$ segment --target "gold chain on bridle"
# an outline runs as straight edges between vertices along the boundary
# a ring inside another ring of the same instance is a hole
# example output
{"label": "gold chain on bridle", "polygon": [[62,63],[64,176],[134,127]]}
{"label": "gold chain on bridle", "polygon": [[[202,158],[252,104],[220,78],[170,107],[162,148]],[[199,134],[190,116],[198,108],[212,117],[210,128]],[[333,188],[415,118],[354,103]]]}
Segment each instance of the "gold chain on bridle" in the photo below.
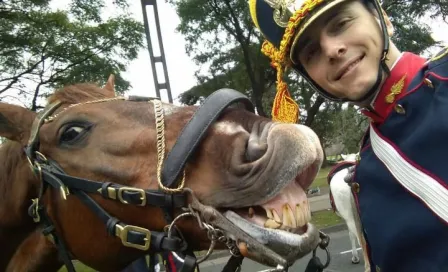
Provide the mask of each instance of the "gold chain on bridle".
{"label": "gold chain on bridle", "polygon": [[158,157],[157,170],[157,178],[158,184],[161,189],[166,192],[172,193],[181,192],[183,189],[185,182],[185,168],[183,171],[183,176],[178,188],[174,189],[170,188],[164,186],[162,182],[162,172],[163,162],[165,158],[165,134],[164,115],[162,102],[159,100],[152,100],[154,107],[155,119],[157,135],[157,153]]}
{"label": "gold chain on bridle", "polygon": [[69,109],[76,106],[88,104],[100,103],[104,102],[122,100],[126,100],[126,98],[125,97],[117,96],[119,97],[107,98],[90,101],[83,102],[75,104],[70,105],[65,108],[58,113],[51,116],[47,117],[45,121],[46,123],[51,122],[60,115],[60,114]]}
{"label": "gold chain on bridle", "polygon": [[[185,168],[183,172],[183,177],[177,189],[169,188],[163,185],[162,180],[162,171],[163,163],[165,156],[165,134],[164,115],[163,106],[161,101],[157,99],[150,100],[154,107],[155,118],[157,137],[157,154],[158,158],[157,169],[157,179],[159,187],[164,191],[170,193],[175,193],[180,192],[183,190],[185,182]],[[52,122],[56,118],[63,112],[73,107],[81,105],[97,103],[120,100],[126,100],[126,97],[115,97],[113,98],[109,98],[101,99],[79,103],[70,105],[62,110],[58,113],[53,115],[46,118],[45,122]]]}

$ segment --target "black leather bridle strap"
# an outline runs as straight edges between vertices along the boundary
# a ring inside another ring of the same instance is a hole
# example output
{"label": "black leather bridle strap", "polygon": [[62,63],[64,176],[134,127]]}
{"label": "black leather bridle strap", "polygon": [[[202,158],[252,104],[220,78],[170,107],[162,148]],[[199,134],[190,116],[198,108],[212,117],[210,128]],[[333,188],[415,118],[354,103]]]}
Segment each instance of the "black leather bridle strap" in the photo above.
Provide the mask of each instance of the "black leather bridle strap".
{"label": "black leather bridle strap", "polygon": [[62,104],[60,101],[56,101],[46,107],[42,112],[38,114],[37,118],[33,122],[27,147],[26,146],[25,152],[27,156],[32,161],[35,157],[34,151],[37,150],[38,136],[40,128],[45,121],[45,117],[46,118],[50,115]]}
{"label": "black leather bridle strap", "polygon": [[221,89],[210,95],[196,111],[191,119],[185,126],[172,149],[168,154],[162,171],[162,181],[164,186],[172,188],[174,184],[176,184],[183,168],[193,152],[201,141],[206,132],[210,126],[229,105],[239,102],[243,103],[247,110],[254,112],[254,108],[251,102],[244,94],[232,89]]}
{"label": "black leather bridle strap", "polygon": [[245,257],[241,255],[239,256],[232,255],[229,259],[227,263],[224,267],[222,271],[223,272],[237,272],[241,270],[241,266],[244,258]]}
{"label": "black leather bridle strap", "polygon": [[71,255],[63,239],[59,239],[58,235],[56,233],[55,228],[48,215],[45,210],[43,206],[39,207],[39,212],[42,222],[44,228],[43,229],[42,233],[46,236],[51,235],[55,245],[58,250],[59,257],[64,263],[68,272],[76,272],[70,256],[72,256]]}
{"label": "black leather bridle strap", "polygon": [[[153,190],[145,190],[139,192],[133,188],[127,189],[128,187],[108,182],[100,182],[76,177],[57,172],[55,168],[50,165],[41,164],[43,179],[55,188],[60,189],[60,187],[65,186],[71,189],[77,189],[89,193],[101,194],[104,198],[123,201],[123,203],[136,205],[147,206],[169,207],[178,208],[185,207],[187,204],[186,196],[183,194],[166,194],[162,192]],[[146,198],[143,203],[142,197]]]}
{"label": "black leather bridle strap", "polygon": [[[116,233],[118,225],[123,228],[130,225],[125,224],[116,218],[112,216],[108,213],[100,206],[89,196],[85,192],[77,190],[72,190],[73,194],[74,194],[87,206],[104,222],[107,228],[108,233],[113,236],[117,236]],[[156,251],[181,251],[185,250],[186,246],[185,242],[178,237],[168,237],[166,233],[162,232],[150,231],[150,246],[149,250]],[[147,233],[139,231],[135,230],[129,230],[127,233],[125,242],[133,244],[142,245],[146,244]]]}
{"label": "black leather bridle strap", "polygon": [[193,252],[186,254],[185,259],[184,257],[184,262],[181,269],[180,268],[180,272],[194,272],[197,267],[196,260],[197,260]]}

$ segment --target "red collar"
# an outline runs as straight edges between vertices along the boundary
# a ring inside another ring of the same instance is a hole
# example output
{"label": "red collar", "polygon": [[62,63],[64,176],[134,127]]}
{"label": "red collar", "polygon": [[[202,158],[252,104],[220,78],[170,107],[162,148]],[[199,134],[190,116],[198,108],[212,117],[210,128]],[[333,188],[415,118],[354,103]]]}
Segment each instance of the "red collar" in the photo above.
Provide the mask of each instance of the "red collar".
{"label": "red collar", "polygon": [[374,111],[362,110],[363,114],[369,117],[376,123],[382,123],[393,108],[397,100],[401,98],[405,93],[409,84],[420,69],[424,66],[426,59],[412,53],[404,52],[391,71],[391,73],[382,86],[380,91],[373,102],[373,107]]}

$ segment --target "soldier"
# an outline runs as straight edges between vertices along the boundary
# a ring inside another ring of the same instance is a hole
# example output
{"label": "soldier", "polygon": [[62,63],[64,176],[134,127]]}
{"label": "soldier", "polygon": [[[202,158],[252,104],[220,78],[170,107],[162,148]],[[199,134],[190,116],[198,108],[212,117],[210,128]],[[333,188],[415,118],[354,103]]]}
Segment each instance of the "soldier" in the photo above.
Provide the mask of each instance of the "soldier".
{"label": "soldier", "polygon": [[354,165],[350,178],[360,220],[364,253],[368,256],[367,261],[372,271],[394,272],[431,271],[448,271],[448,168],[446,159],[448,152],[448,82],[448,47],[429,60],[409,52],[401,52],[390,39],[393,33],[393,25],[376,0],[249,0],[253,22],[266,39],[261,50],[272,59],[272,64],[277,70],[277,92],[272,111],[273,120],[296,123],[299,109],[291,98],[282,77],[286,68],[291,68],[307,80],[320,95],[331,101],[349,102],[361,107],[363,112],[371,121],[362,143],[359,160]]}

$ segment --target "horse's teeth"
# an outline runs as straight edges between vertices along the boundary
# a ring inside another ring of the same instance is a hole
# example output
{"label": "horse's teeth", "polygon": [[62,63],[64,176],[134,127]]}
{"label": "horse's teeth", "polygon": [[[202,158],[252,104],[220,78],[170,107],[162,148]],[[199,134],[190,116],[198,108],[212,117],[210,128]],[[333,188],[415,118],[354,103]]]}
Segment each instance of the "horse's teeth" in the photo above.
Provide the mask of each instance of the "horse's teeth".
{"label": "horse's teeth", "polygon": [[289,204],[285,204],[283,207],[283,225],[286,226],[293,228],[296,228],[297,226],[296,220],[293,212]]}
{"label": "horse's teeth", "polygon": [[276,211],[275,209],[270,210],[272,211],[273,217],[276,222],[281,224],[282,222],[281,218],[280,217]]}
{"label": "horse's teeth", "polygon": [[304,213],[305,211],[303,210],[307,208],[304,207],[304,205],[297,204],[296,207],[296,222],[298,227],[300,227],[304,226],[307,222],[306,217]]}
{"label": "horse's teeth", "polygon": [[308,200],[306,200],[304,201],[305,211],[305,218],[307,222],[310,222],[311,220],[311,213],[309,204]]}
{"label": "horse's teeth", "polygon": [[268,219],[264,224],[264,227],[274,229],[278,229],[281,225],[282,224],[278,223],[272,219]]}
{"label": "horse's teeth", "polygon": [[267,218],[272,219],[274,218],[273,214],[271,209],[265,209],[267,216]]}
{"label": "horse's teeth", "polygon": [[250,219],[251,218],[254,216],[254,210],[251,206],[248,211],[248,215]]}

